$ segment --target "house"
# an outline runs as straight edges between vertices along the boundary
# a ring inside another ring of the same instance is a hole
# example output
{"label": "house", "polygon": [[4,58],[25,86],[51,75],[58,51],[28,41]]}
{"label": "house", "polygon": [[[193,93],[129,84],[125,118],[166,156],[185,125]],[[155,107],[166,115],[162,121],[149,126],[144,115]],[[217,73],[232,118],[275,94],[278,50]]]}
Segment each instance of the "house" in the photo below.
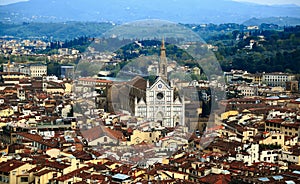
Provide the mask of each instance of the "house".
{"label": "house", "polygon": [[242,95],[245,97],[253,96],[257,96],[258,94],[258,87],[256,86],[254,86],[243,84],[239,86],[238,85],[237,90],[241,92],[241,96]]}
{"label": "house", "polygon": [[56,176],[57,174],[57,172],[53,170],[49,169],[45,169],[41,170],[33,174],[34,176],[34,178],[35,184],[45,183],[49,183],[50,179]]}
{"label": "house", "polygon": [[12,107],[5,105],[1,105],[0,108],[0,117],[9,117],[13,115],[14,113],[14,109],[13,111]]}
{"label": "house", "polygon": [[106,145],[111,145],[111,144],[115,145],[120,143],[124,138],[123,133],[120,131],[115,130],[99,125],[86,130],[83,130],[82,133],[83,137],[87,140],[89,141],[89,145],[93,146]]}
{"label": "house", "polygon": [[29,182],[29,175],[27,171],[34,167],[34,166],[28,163],[12,159],[5,162],[1,162],[0,165],[0,182],[1,184],[8,183],[16,183],[25,184],[31,182],[30,180]]}
{"label": "house", "polygon": [[236,160],[238,161],[242,161],[248,165],[248,166],[251,165],[256,162],[259,162],[259,144],[244,144],[243,147],[241,147],[237,148],[238,152],[236,155]]}
{"label": "house", "polygon": [[268,131],[280,132],[284,134],[286,136],[298,136],[300,124],[300,122],[286,121],[282,119],[268,119],[270,120],[266,120],[265,125],[265,129],[268,133]]}
{"label": "house", "polygon": [[260,143],[258,144],[275,145],[279,145],[284,146],[285,144],[285,135],[281,133],[277,132],[273,132],[273,131],[271,132],[265,132],[264,134],[264,138],[258,142]]}
{"label": "house", "polygon": [[293,109],[299,109],[300,107],[300,98],[296,98],[298,99],[290,100],[292,101],[288,102],[287,107]]}
{"label": "house", "polygon": [[260,156],[260,161],[263,162],[274,163],[278,163],[280,154],[281,154],[281,149],[264,149],[266,150],[261,150],[260,153],[259,158]]}
{"label": "house", "polygon": [[142,142],[150,143],[150,144],[158,142],[161,137],[162,136],[161,131],[147,131],[133,130],[133,132],[131,136],[130,137],[130,143],[129,141],[128,145],[133,145],[138,144]]}
{"label": "house", "polygon": [[297,145],[290,148],[290,149],[286,151],[282,151],[280,155],[279,156],[280,160],[283,162],[285,162],[293,164],[300,165],[300,146]]}

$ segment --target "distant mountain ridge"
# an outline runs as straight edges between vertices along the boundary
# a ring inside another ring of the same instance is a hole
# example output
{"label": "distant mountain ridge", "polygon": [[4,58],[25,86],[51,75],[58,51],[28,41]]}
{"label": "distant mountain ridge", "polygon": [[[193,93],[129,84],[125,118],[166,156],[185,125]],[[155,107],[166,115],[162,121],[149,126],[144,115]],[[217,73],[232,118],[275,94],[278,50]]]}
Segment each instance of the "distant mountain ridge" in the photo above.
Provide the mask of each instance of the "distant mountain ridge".
{"label": "distant mountain ridge", "polygon": [[90,0],[86,1],[80,0],[30,0],[26,2],[21,2],[4,6],[0,6],[0,21],[11,22],[53,22],[76,21],[84,21],[111,22],[121,23],[144,19],[160,19],[184,23],[227,23],[232,22],[237,23],[241,23],[253,17],[261,18],[270,17],[293,17],[300,18],[300,7],[295,5],[277,6],[270,6],[238,2],[230,0],[144,0],[100,0]]}
{"label": "distant mountain ridge", "polygon": [[244,22],[243,24],[249,26],[256,25],[260,25],[264,23],[269,24],[275,24],[281,26],[291,26],[300,25],[300,18],[292,17],[269,17],[265,18],[259,18],[261,19],[256,18],[252,18]]}

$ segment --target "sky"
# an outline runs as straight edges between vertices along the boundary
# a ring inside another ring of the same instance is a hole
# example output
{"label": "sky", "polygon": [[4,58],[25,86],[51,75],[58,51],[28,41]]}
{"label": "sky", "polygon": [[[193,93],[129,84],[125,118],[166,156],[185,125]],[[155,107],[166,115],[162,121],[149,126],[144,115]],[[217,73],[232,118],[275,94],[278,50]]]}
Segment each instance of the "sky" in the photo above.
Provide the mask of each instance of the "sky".
{"label": "sky", "polygon": [[[236,1],[249,2],[261,4],[274,5],[274,4],[278,5],[283,4],[295,4],[300,6],[300,0],[233,0]],[[21,1],[28,1],[26,0],[0,0],[0,5],[4,5],[13,3]],[[199,0],[200,2],[202,1],[200,0]]]}
{"label": "sky", "polygon": [[300,6],[300,0],[233,0],[236,1],[245,2],[249,2],[261,4],[273,5],[288,4],[295,4],[299,6]]}
{"label": "sky", "polygon": [[28,1],[26,0],[0,0],[0,5],[5,5],[17,2],[24,1]]}

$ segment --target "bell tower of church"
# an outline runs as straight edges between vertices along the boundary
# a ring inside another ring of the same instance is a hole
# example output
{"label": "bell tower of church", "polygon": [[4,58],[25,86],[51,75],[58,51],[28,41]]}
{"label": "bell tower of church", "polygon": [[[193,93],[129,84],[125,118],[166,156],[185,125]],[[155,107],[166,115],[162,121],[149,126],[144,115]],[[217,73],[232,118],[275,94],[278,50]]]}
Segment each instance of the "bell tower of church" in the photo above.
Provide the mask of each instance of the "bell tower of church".
{"label": "bell tower of church", "polygon": [[162,39],[162,42],[160,56],[159,67],[158,76],[159,76],[165,80],[166,82],[167,80],[167,64],[166,51],[164,39]]}
{"label": "bell tower of church", "polygon": [[135,116],[144,118],[149,121],[160,122],[163,127],[175,127],[178,125],[184,125],[185,119],[184,120],[185,109],[184,98],[178,95],[174,94],[173,83],[169,84],[167,76],[167,61],[165,43],[163,38],[162,41],[160,53],[160,58],[158,63],[157,78],[151,86],[148,81],[144,100],[142,97],[139,101],[137,97],[135,100]]}

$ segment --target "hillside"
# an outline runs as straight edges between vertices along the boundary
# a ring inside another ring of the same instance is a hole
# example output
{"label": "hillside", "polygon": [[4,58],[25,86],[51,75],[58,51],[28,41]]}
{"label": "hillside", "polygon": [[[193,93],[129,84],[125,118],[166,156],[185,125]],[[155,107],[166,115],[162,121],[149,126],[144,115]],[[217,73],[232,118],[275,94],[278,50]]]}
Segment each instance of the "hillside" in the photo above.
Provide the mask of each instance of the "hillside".
{"label": "hillside", "polygon": [[8,23],[0,23],[0,37],[7,36],[12,36],[18,38],[26,39],[31,38],[37,38],[51,40],[68,40],[72,39],[76,37],[84,36],[93,37],[99,37],[103,33],[112,28],[114,26],[110,23],[106,23],[86,22],[78,22],[56,23],[33,23],[35,22],[27,23],[14,23],[16,24]]}
{"label": "hillside", "polygon": [[300,25],[300,18],[292,17],[268,17],[266,18],[253,18],[246,21],[242,24],[249,26],[254,25],[260,25],[264,23],[267,24],[275,24],[281,26],[293,26]]}

